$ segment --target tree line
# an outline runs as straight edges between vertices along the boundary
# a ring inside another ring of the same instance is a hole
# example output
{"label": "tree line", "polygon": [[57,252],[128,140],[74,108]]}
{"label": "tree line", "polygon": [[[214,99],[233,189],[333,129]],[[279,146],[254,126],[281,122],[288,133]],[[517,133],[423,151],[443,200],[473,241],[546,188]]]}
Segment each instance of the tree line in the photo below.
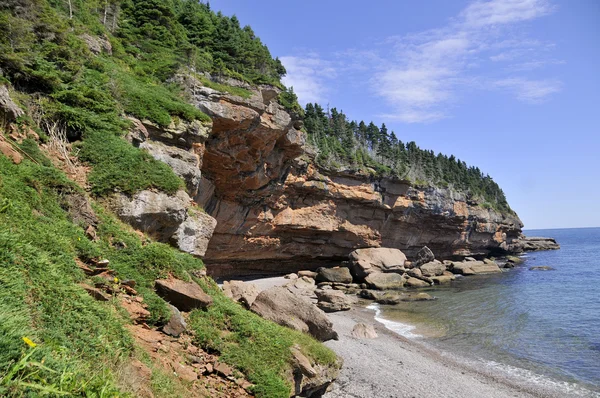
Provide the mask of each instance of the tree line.
{"label": "tree line", "polygon": [[333,108],[326,110],[318,104],[308,103],[304,110],[304,123],[308,136],[308,141],[317,151],[316,162],[324,167],[362,170],[378,176],[389,176],[409,180],[418,185],[428,185],[447,188],[466,193],[469,199],[480,202],[484,207],[492,207],[502,211],[511,212],[503,191],[489,175],[485,174],[477,167],[468,165],[453,155],[449,156],[420,148],[414,141],[404,142],[384,124],[378,126],[371,122],[349,120],[343,112]]}

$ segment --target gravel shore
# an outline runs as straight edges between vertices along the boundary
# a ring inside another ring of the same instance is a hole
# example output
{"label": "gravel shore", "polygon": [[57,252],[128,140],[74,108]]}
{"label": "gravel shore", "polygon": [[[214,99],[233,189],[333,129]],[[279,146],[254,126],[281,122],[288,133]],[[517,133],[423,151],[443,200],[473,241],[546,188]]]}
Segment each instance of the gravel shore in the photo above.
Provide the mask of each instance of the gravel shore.
{"label": "gravel shore", "polygon": [[[328,315],[340,337],[338,341],[329,341],[324,343],[335,351],[345,361],[340,376],[324,398],[417,398],[450,397],[463,398],[479,397],[494,398],[517,397],[563,397],[571,395],[567,391],[543,386],[532,382],[523,377],[514,376],[490,369],[475,369],[466,364],[445,355],[412,339],[407,339],[388,330],[374,319],[374,311],[358,307],[349,311],[333,313]],[[373,339],[358,339],[351,336],[352,329],[356,323],[372,324],[375,328],[379,337]]]}
{"label": "gravel shore", "polygon": [[[375,311],[359,305],[348,311],[327,314],[339,336],[339,341],[332,340],[325,343],[345,361],[339,377],[323,398],[499,398],[535,398],[596,397],[600,396],[577,393],[564,386],[538,383],[523,376],[511,375],[500,370],[482,366],[476,368],[467,362],[444,353],[424,344],[418,339],[408,339],[389,330],[375,319]],[[372,339],[357,339],[350,334],[357,323],[373,325],[379,337]],[[261,291],[271,287],[283,285],[290,281],[282,277],[258,279],[247,281],[256,285]]]}

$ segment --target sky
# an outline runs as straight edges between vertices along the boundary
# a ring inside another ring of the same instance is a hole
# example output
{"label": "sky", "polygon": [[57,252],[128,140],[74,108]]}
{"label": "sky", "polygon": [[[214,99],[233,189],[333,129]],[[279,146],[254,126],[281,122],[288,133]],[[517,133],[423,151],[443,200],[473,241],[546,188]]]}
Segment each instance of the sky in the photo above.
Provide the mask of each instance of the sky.
{"label": "sky", "polygon": [[211,0],[211,8],[226,15],[236,15],[242,25],[249,25],[288,70],[283,83],[293,87],[302,104],[315,102],[342,110],[351,119],[384,124],[404,142],[414,141],[422,148],[455,156],[489,174],[503,189],[512,208],[517,212],[527,229],[585,227],[600,226],[600,0],[437,0],[410,1],[294,0]]}

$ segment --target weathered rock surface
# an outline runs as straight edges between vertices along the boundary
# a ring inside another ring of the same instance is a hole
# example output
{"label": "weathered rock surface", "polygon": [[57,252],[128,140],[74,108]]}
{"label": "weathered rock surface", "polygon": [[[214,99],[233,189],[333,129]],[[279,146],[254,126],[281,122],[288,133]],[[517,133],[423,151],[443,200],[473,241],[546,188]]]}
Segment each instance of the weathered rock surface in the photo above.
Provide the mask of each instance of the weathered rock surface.
{"label": "weathered rock surface", "polygon": [[306,300],[293,294],[285,288],[281,287],[275,287],[263,291],[259,294],[250,309],[262,317],[284,326],[310,334],[318,340],[323,341],[333,339],[337,339],[337,333],[332,329],[332,324],[323,312]]}
{"label": "weathered rock surface", "polygon": [[422,275],[428,277],[438,276],[443,274],[446,270],[446,266],[440,262],[435,260],[421,265],[420,268]]}
{"label": "weathered rock surface", "polygon": [[556,269],[550,266],[535,266],[528,269],[531,271],[551,271]]}
{"label": "weathered rock surface", "polygon": [[297,346],[291,348],[293,360],[293,374],[294,396],[303,397],[319,397],[326,391],[329,386],[338,376],[341,363],[337,363],[329,365],[321,365],[310,361],[308,357],[303,354]]}
{"label": "weathered rock surface", "polygon": [[171,312],[171,316],[168,323],[163,327],[163,332],[171,336],[175,337],[179,337],[182,333],[186,331],[187,327],[187,324],[180,311],[173,305],[169,305]]}
{"label": "weathered rock surface", "polygon": [[409,287],[419,288],[420,287],[429,287],[431,284],[421,279],[418,279],[413,277],[409,277],[409,278],[405,280],[405,285]]}
{"label": "weathered rock surface", "polygon": [[204,256],[216,225],[217,221],[205,212],[196,210],[192,212],[188,211],[188,217],[179,226],[171,238],[174,245],[183,251],[198,256]]}
{"label": "weathered rock surface", "polygon": [[351,283],[353,279],[349,269],[346,267],[342,267],[328,268],[322,267],[317,270],[317,274],[315,278],[316,282],[323,282],[346,283]]}
{"label": "weathered rock surface", "polygon": [[345,294],[339,290],[319,290],[314,290],[318,300],[317,306],[325,312],[333,312],[349,310],[353,301]]}
{"label": "weathered rock surface", "polygon": [[426,246],[425,246],[419,250],[416,255],[416,259],[413,264],[414,267],[419,267],[424,264],[434,261],[435,259],[434,253]]}
{"label": "weathered rock surface", "polygon": [[452,262],[450,266],[450,271],[455,274],[468,275],[482,274],[489,273],[498,273],[502,272],[499,266],[495,262],[491,261],[485,262],[476,260],[474,261]]}
{"label": "weathered rock surface", "polygon": [[523,251],[537,251],[556,250],[560,249],[560,245],[556,241],[554,238],[536,237],[527,237],[523,236],[520,240],[520,243]]}
{"label": "weathered rock surface", "polygon": [[354,277],[361,280],[373,273],[386,272],[404,272],[404,264],[406,260],[406,256],[400,250],[391,248],[367,248],[365,249],[358,249],[350,253],[349,257],[350,261],[350,269]]}
{"label": "weathered rock surface", "polygon": [[377,338],[378,336],[373,326],[374,325],[369,325],[362,323],[357,323],[353,328],[351,335],[356,338],[361,339],[370,339]]}
{"label": "weathered rock surface", "polygon": [[155,287],[157,294],[176,307],[181,311],[190,311],[197,308],[204,309],[211,305],[213,301],[211,297],[205,293],[199,285],[194,282],[187,282],[174,278],[168,279],[160,279],[155,281]]}
{"label": "weathered rock surface", "polygon": [[24,114],[24,112],[11,98],[7,86],[0,84],[0,114],[4,116],[8,121],[15,121],[16,119]]}
{"label": "weathered rock surface", "polygon": [[117,215],[123,220],[160,241],[168,241],[171,236],[176,232],[179,226],[187,217],[187,209],[190,203],[190,197],[183,191],[179,191],[175,196],[170,196],[164,193],[145,190],[135,194],[132,198],[121,194],[117,195],[114,201],[113,206],[116,210]]}
{"label": "weathered rock surface", "polygon": [[383,292],[365,289],[360,292],[360,296],[366,299],[373,300],[380,304],[388,304],[393,305],[402,302],[420,301],[433,300],[434,298],[430,295],[426,293],[422,292],[417,293],[415,292],[403,292],[387,291]]}
{"label": "weathered rock surface", "polygon": [[373,288],[380,290],[395,290],[403,288],[406,280],[402,275],[395,273],[385,273],[379,272],[369,274],[365,279],[366,283]]}
{"label": "weathered rock surface", "polygon": [[230,281],[223,281],[223,293],[234,301],[241,303],[249,309],[260,292],[254,284],[248,283],[241,281],[232,280]]}

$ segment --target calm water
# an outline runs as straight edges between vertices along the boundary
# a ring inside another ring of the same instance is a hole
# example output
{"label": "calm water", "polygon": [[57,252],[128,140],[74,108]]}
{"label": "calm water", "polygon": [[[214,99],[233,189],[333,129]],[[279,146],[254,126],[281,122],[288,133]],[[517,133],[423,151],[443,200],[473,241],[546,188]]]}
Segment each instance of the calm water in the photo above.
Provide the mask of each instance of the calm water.
{"label": "calm water", "polygon": [[[547,236],[556,238],[561,246],[561,250],[526,254],[526,264],[501,274],[460,278],[449,287],[432,289],[428,292],[439,299],[434,301],[402,304],[397,306],[379,306],[380,314],[387,326],[408,337],[415,337],[466,357],[509,369],[531,371],[531,376],[540,375],[542,380],[551,380],[583,387],[591,391],[600,392],[600,228],[536,230],[526,231],[527,236]],[[552,266],[554,271],[529,271],[532,266]]]}

